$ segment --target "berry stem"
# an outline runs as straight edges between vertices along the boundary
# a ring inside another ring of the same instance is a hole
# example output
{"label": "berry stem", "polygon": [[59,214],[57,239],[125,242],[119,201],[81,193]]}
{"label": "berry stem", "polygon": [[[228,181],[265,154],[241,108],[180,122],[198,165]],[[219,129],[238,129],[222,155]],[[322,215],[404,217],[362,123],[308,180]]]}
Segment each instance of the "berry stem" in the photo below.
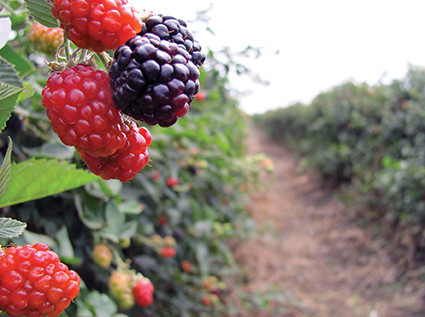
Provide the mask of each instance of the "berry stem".
{"label": "berry stem", "polygon": [[10,13],[4,16],[3,15],[3,13],[1,17],[11,17],[9,16],[16,17],[15,11],[4,1],[2,0],[0,0],[0,5],[4,8]]}
{"label": "berry stem", "polygon": [[66,59],[69,60],[70,58],[70,50],[69,41],[66,35],[64,33],[64,48]]}
{"label": "berry stem", "polygon": [[110,56],[107,54],[103,52],[100,52],[96,53],[99,58],[104,66],[107,71],[109,68],[109,63],[111,60]]}
{"label": "berry stem", "polygon": [[79,59],[78,58],[77,64],[82,63],[83,63],[86,57],[87,53],[87,49],[82,49]]}

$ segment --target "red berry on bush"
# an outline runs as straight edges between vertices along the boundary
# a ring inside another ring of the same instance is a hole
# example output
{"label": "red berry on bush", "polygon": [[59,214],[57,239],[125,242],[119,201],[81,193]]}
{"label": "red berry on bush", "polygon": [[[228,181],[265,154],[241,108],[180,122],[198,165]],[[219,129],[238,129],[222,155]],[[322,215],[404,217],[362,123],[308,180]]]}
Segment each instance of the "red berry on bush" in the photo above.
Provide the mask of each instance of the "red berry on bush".
{"label": "red berry on bush", "polygon": [[80,64],[74,67],[54,73],[50,76],[42,93],[42,104],[47,110],[47,114],[52,124],[52,128],[58,135],[64,144],[75,147],[79,151],[83,151],[94,157],[102,157],[111,155],[126,145],[126,136],[124,132],[125,126],[119,113],[113,105],[112,96],[112,91],[110,87],[108,74],[99,70],[95,70],[87,65]]}
{"label": "red berry on bush", "polygon": [[195,100],[201,101],[205,101],[206,100],[206,96],[205,92],[201,90],[201,91],[198,92],[195,96]]}
{"label": "red berry on bush", "polygon": [[169,247],[165,246],[160,249],[159,254],[162,258],[174,258],[176,255],[176,251],[173,247]]}
{"label": "red berry on bush", "polygon": [[142,27],[142,22],[136,11],[128,2],[128,0],[54,0],[52,11],[55,18],[59,19],[61,27],[64,29],[67,36],[76,46],[98,52],[104,51],[109,49],[114,50],[141,31]]}
{"label": "red berry on bush", "polygon": [[126,141],[125,147],[117,151],[112,155],[105,157],[94,157],[89,154],[84,152],[80,152],[89,169],[95,174],[100,176],[104,179],[118,179],[123,182],[127,182],[135,177],[139,171],[143,169],[148,164],[149,158],[148,148],[147,144],[149,144],[143,136],[144,128],[138,128],[135,123],[132,123],[125,129]]}
{"label": "red berry on bush", "polygon": [[158,223],[163,226],[164,225],[168,224],[167,223],[167,218],[164,216],[162,215],[158,217]]}
{"label": "red berry on bush", "polygon": [[28,35],[29,39],[32,43],[35,49],[48,55],[54,55],[58,47],[63,41],[63,30],[57,27],[55,28],[48,28],[37,22],[35,22],[31,28]]}
{"label": "red berry on bush", "polygon": [[10,316],[58,316],[67,308],[72,300],[78,295],[80,288],[80,279],[76,272],[69,270],[65,264],[61,263],[57,254],[52,251],[44,244],[38,243],[32,246],[28,245],[6,248],[0,252],[0,309],[4,311]]}
{"label": "red berry on bush", "polygon": [[167,186],[172,188],[173,187],[177,186],[179,183],[178,179],[174,177],[168,177],[166,180],[166,184]]}
{"label": "red berry on bush", "polygon": [[191,262],[187,260],[183,260],[181,264],[181,267],[183,271],[187,273],[191,273],[192,271],[192,266]]}
{"label": "red berry on bush", "polygon": [[132,291],[135,301],[138,306],[146,307],[151,305],[153,301],[154,286],[152,284],[150,280],[146,278],[143,278],[138,280],[135,284],[132,289]]}

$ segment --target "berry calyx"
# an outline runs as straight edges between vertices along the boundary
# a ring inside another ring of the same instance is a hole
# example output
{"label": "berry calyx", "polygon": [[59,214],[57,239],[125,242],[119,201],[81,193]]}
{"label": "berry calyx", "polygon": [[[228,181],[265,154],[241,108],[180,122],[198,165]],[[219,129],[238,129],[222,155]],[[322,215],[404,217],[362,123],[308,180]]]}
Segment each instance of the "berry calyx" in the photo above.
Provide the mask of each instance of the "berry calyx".
{"label": "berry calyx", "polygon": [[109,75],[104,72],[83,64],[53,73],[49,78],[42,93],[42,104],[47,110],[47,115],[51,122],[53,129],[65,145],[74,146],[78,151],[82,151],[94,157],[110,156],[126,145],[125,126],[118,111],[114,106],[112,99],[112,91],[109,85]]}
{"label": "berry calyx", "polygon": [[57,254],[52,251],[45,245],[41,243],[32,245],[19,246],[6,248],[0,252],[0,310],[4,311],[10,316],[58,316],[68,307],[70,303],[78,294],[80,290],[80,279],[76,272],[72,271],[64,264],[60,260]]}
{"label": "berry calyx", "polygon": [[31,42],[36,50],[46,54],[47,55],[54,55],[58,47],[63,41],[63,30],[57,27],[53,28],[49,28],[44,26],[36,21],[31,28],[28,34],[28,37]]}
{"label": "berry calyx", "polygon": [[124,147],[118,150],[112,155],[105,157],[95,157],[86,152],[80,151],[80,153],[83,159],[87,164],[89,170],[105,179],[118,179],[123,182],[127,182],[135,177],[139,171],[143,169],[149,162],[149,157],[148,146],[151,142],[149,138],[145,139],[144,135],[147,136],[146,128],[138,128],[135,123],[132,123],[124,129],[126,142]]}
{"label": "berry calyx", "polygon": [[153,300],[154,287],[150,280],[146,278],[140,278],[134,285],[132,289],[132,291],[136,305],[144,307],[150,306],[152,304]]}
{"label": "berry calyx", "polygon": [[68,38],[78,47],[91,50],[97,52],[101,52],[109,49],[114,50],[141,31],[142,27],[142,22],[137,12],[128,2],[128,0],[54,0],[52,8],[52,12],[55,18],[58,19]]}

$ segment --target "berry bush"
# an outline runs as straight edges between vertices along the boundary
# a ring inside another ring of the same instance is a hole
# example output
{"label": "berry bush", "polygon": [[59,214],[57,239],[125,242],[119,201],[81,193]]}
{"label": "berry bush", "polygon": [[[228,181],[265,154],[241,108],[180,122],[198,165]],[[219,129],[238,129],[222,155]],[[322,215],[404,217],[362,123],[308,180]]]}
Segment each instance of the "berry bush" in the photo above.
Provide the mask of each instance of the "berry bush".
{"label": "berry bush", "polygon": [[[206,63],[206,54],[214,67],[218,63],[214,52],[205,53],[185,22],[177,18],[155,14],[141,15],[125,0],[56,0],[52,2],[41,0],[11,0],[2,9],[1,27],[8,36],[0,39],[0,142],[2,161],[0,172],[0,243],[3,247],[0,253],[0,309],[11,316],[181,316],[222,316],[228,312],[227,296],[231,290],[224,281],[237,269],[227,240],[244,236],[253,224],[244,209],[246,189],[256,175],[258,161],[244,156],[243,142],[245,122],[235,100],[229,97],[226,75]],[[49,43],[56,46],[55,54],[37,43]],[[63,37],[58,47],[58,33]]]}
{"label": "berry bush", "polygon": [[297,154],[304,166],[313,166],[322,181],[332,189],[340,189],[347,202],[357,207],[352,208],[361,223],[373,223],[379,220],[379,231],[387,233],[390,240],[395,243],[395,256],[400,262],[414,265],[424,262],[425,238],[424,234],[425,224],[424,182],[425,160],[424,108],[425,72],[424,68],[411,66],[403,80],[395,80],[389,84],[378,84],[373,86],[348,82],[320,94],[308,105],[296,104],[289,107],[275,110],[255,117],[255,122],[265,129],[271,137],[289,147]]}

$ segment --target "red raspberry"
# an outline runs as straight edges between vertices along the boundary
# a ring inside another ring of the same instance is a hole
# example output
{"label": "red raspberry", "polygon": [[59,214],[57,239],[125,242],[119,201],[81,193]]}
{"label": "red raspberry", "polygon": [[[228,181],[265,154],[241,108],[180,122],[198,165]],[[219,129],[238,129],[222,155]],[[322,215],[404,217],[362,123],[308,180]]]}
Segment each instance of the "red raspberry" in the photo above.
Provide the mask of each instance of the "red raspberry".
{"label": "red raspberry", "polygon": [[118,179],[124,182],[128,181],[134,178],[138,172],[146,166],[149,160],[148,145],[150,141],[148,137],[148,142],[143,135],[147,135],[144,128],[138,128],[135,123],[132,123],[125,131],[127,141],[125,146],[112,155],[107,157],[94,157],[85,152],[80,152],[89,169],[95,174],[100,176],[104,179]]}
{"label": "red raspberry", "polygon": [[142,27],[142,22],[136,11],[128,2],[128,0],[54,0],[52,11],[55,18],[59,19],[61,27],[64,29],[67,36],[76,46],[98,52],[104,51],[109,49],[114,50],[141,31]]}
{"label": "red raspberry", "polygon": [[117,150],[123,148],[126,143],[126,138],[123,130],[125,126],[119,113],[113,105],[112,96],[112,91],[109,85],[109,77],[107,73],[93,68],[87,65],[80,64],[74,67],[55,73],[50,76],[42,93],[42,104],[47,110],[47,114],[52,123],[52,127],[64,144],[75,147],[78,151],[83,151],[95,157],[112,155]]}
{"label": "red raspberry", "polygon": [[135,301],[138,306],[146,307],[151,305],[153,301],[154,286],[152,284],[150,280],[146,278],[141,278],[143,279],[138,280],[134,286],[133,285],[132,291]]}
{"label": "red raspberry", "polygon": [[192,271],[192,266],[191,262],[187,260],[183,260],[181,263],[181,267],[183,271],[187,273],[191,273]]}
{"label": "red raspberry", "polygon": [[176,255],[176,250],[172,247],[168,247],[166,246],[161,248],[159,253],[162,258],[174,258]]}
{"label": "red raspberry", "polygon": [[48,246],[38,243],[32,246],[28,245],[14,247],[10,247],[0,252],[0,310],[4,311],[10,316],[58,316],[68,307],[70,303],[79,293],[80,279],[76,272],[69,270],[65,264],[61,263],[57,254],[49,250]]}
{"label": "red raspberry", "polygon": [[179,183],[178,179],[174,177],[168,177],[166,180],[166,185],[171,188],[177,186]]}
{"label": "red raspberry", "polygon": [[57,27],[55,28],[49,28],[44,26],[37,22],[35,22],[30,30],[28,35],[29,39],[32,43],[35,49],[48,55],[52,55],[55,54],[58,47],[63,41],[63,30]]}

